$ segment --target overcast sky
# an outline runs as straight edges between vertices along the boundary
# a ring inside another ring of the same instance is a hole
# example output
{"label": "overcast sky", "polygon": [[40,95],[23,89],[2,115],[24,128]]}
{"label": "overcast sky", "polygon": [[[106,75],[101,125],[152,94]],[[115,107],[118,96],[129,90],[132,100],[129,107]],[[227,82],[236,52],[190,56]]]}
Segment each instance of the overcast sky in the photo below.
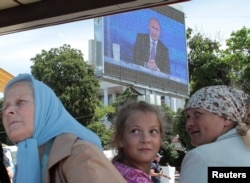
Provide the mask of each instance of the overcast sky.
{"label": "overcast sky", "polygon": [[[88,40],[93,39],[94,35],[93,19],[81,21],[32,30],[8,35],[0,36],[0,53],[1,57],[0,62],[0,67],[6,70],[15,76],[20,73],[30,72],[30,66],[32,63],[29,59],[37,55],[43,50],[49,50],[52,48],[57,48],[65,44],[69,44],[73,48],[81,50],[84,55],[84,59],[88,61]],[[221,39],[229,38],[230,33],[240,29],[244,26],[250,29],[250,13],[249,9],[250,5],[250,0],[193,0],[183,3],[179,3],[178,6],[182,7],[186,17],[186,27],[190,27],[213,37],[219,33]]]}

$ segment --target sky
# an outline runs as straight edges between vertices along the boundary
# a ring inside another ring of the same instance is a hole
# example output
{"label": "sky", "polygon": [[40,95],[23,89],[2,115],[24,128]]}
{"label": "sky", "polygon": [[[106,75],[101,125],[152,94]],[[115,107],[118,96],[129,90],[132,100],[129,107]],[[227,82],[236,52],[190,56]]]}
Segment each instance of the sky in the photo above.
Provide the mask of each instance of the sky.
{"label": "sky", "polygon": [[[0,36],[0,53],[1,57],[0,62],[0,67],[15,76],[21,73],[30,73],[30,67],[33,63],[29,60],[42,52],[43,49],[47,51],[53,48],[57,48],[65,44],[69,44],[72,48],[81,50],[84,56],[84,60],[88,60],[88,40],[94,38],[94,30],[93,19],[92,19],[43,28]],[[250,5],[250,0],[192,0],[187,2],[177,4],[178,7],[181,7],[185,14],[186,27],[189,27],[210,37],[218,38],[221,40],[229,38],[231,32],[239,30],[244,26],[250,29],[250,13],[249,9]]]}
{"label": "sky", "polygon": [[[250,13],[249,9],[250,5],[250,0],[193,0],[183,3],[179,3],[178,5],[182,6],[183,10],[186,15],[185,24],[186,22],[186,27],[190,27],[204,33],[208,36],[223,39],[229,38],[232,31],[240,30],[244,26],[250,29]],[[219,33],[220,37],[217,37]]]}

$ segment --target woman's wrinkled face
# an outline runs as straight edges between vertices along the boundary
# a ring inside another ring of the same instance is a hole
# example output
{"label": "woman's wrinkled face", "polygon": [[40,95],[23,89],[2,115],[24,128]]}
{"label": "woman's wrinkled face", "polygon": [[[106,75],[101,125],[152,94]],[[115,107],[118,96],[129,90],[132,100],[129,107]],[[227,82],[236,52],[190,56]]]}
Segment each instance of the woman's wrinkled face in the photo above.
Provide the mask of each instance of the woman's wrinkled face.
{"label": "woman's wrinkled face", "polygon": [[213,142],[221,135],[225,133],[227,131],[232,127],[232,122],[226,119],[215,114],[202,109],[194,108],[185,111],[186,123],[186,130],[187,132],[190,136],[192,145],[197,146]]}
{"label": "woman's wrinkled face", "polygon": [[3,112],[2,116],[3,118],[3,124],[5,129],[8,136],[12,141],[17,143],[26,139],[32,136],[34,125],[34,102],[33,91],[30,84],[26,81],[21,81],[23,82],[18,82],[14,84],[6,91],[4,95]]}

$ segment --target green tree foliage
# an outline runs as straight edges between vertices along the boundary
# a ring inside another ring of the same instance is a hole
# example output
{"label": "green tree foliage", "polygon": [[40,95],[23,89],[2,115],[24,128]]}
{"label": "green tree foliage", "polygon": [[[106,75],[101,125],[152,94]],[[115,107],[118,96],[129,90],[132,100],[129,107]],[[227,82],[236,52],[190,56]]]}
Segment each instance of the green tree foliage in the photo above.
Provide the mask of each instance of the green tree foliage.
{"label": "green tree foliage", "polygon": [[220,46],[219,42],[213,41],[209,38],[205,38],[199,33],[192,35],[192,29],[188,29],[187,33],[188,35],[188,46],[189,50],[188,57],[189,75],[190,81],[190,90],[191,88],[190,94],[192,94],[199,89],[205,86],[222,84],[229,85],[230,83],[230,75],[231,67],[229,63],[223,61],[220,56],[221,55]]}
{"label": "green tree foliage", "polygon": [[30,60],[34,63],[31,67],[31,72],[37,79],[42,81],[52,88],[60,99],[66,108],[78,121],[84,125],[91,123],[94,117],[94,113],[97,105],[99,105],[99,101],[97,96],[97,92],[99,88],[99,81],[95,77],[94,72],[94,68],[88,64],[84,61],[83,56],[80,50],[73,49],[68,45],[64,45],[59,48],[53,48],[48,51],[42,50],[42,52]]}
{"label": "green tree foliage", "polygon": [[99,106],[96,108],[95,115],[95,122],[88,125],[87,127],[99,135],[100,138],[104,149],[108,149],[111,138],[113,132],[111,128],[110,130],[110,127],[106,127],[103,122],[107,122],[107,117],[105,116],[109,113],[114,113],[115,111],[114,107],[109,105],[110,106]]}
{"label": "green tree foliage", "polygon": [[110,141],[112,134],[112,130],[106,128],[106,127],[102,122],[101,124],[98,120],[98,122],[94,122],[88,125],[87,128],[91,129],[93,131],[100,137],[102,144],[102,145],[104,149],[108,149],[110,142]]}
{"label": "green tree foliage", "polygon": [[116,110],[107,113],[107,118],[109,121],[113,121],[113,119],[119,107],[120,106],[124,105],[128,100],[136,100],[138,95],[139,94],[136,94],[132,88],[127,88],[126,90],[121,93],[121,95],[110,105]]}
{"label": "green tree foliage", "polygon": [[223,57],[225,61],[229,63],[232,67],[231,74],[230,74],[233,85],[244,90],[249,93],[250,93],[250,85],[249,81],[250,75],[250,30],[245,27],[243,27],[243,28],[237,31],[231,33],[231,34],[230,38],[226,40],[227,49],[223,52]]}
{"label": "green tree foliage", "polygon": [[171,165],[175,165],[175,160],[179,157],[179,153],[178,152],[175,148],[173,144],[172,144],[168,141],[164,140],[166,141],[163,141],[160,152],[163,156],[161,159],[160,163],[162,166],[166,166],[166,163],[170,163]]}
{"label": "green tree foliage", "polygon": [[174,117],[173,134],[177,134],[179,135],[179,139],[183,147],[188,150],[193,148],[195,147],[191,144],[191,140],[190,137],[186,131],[186,120],[185,118],[183,109],[179,108],[177,111],[175,116]]}
{"label": "green tree foliage", "polygon": [[[166,163],[168,163],[173,166],[178,167],[180,167],[184,152],[184,151],[182,150],[186,148],[178,149],[177,150],[175,146],[172,142],[173,138],[175,138],[179,131],[187,134],[185,130],[185,123],[184,121],[184,128],[182,128],[183,126],[179,126],[177,128],[176,122],[177,121],[178,123],[178,120],[176,120],[176,116],[177,116],[175,112],[171,110],[171,108],[166,105],[161,105],[163,111],[164,111],[166,122],[166,136],[162,139],[163,141],[160,152],[163,156],[163,159],[162,157],[160,163],[162,166],[166,166]],[[177,130],[175,129],[180,127],[181,129],[182,127],[181,131],[180,129]],[[187,144],[183,144],[181,141],[182,145],[186,145]],[[181,138],[183,137],[182,135]]]}
{"label": "green tree foliage", "polygon": [[97,121],[101,120],[99,119],[104,119],[107,115],[109,113],[113,113],[111,114],[115,113],[115,108],[111,105],[107,106],[99,106],[96,108],[95,115]]}
{"label": "green tree foliage", "polygon": [[175,113],[170,107],[165,104],[164,104],[160,107],[163,109],[161,109],[164,113],[165,124],[164,122],[165,132],[166,134],[164,140],[169,140],[171,139],[173,135],[175,136],[175,134],[173,134],[173,130],[172,132],[173,127],[174,117]]}

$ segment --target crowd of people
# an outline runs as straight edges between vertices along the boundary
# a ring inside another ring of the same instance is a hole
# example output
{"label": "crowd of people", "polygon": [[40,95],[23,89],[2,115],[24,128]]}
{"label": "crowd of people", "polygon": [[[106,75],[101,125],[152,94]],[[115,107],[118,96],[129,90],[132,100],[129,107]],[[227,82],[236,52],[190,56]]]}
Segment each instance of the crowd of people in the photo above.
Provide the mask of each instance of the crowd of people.
{"label": "crowd of people", "polygon": [[[17,162],[13,179],[13,183],[54,183],[101,182],[106,181],[123,183],[160,183],[162,176],[171,180],[170,176],[164,174],[159,163],[161,156],[159,152],[162,143],[162,138],[165,133],[164,130],[165,118],[160,108],[142,101],[131,101],[119,107],[113,122],[114,128],[111,145],[118,152],[111,161],[105,157],[99,137],[93,132],[76,121],[64,107],[52,89],[42,82],[37,80],[31,74],[20,74],[9,82],[5,87],[2,111],[2,119],[5,130],[10,140],[18,146],[17,157]],[[186,121],[186,130],[191,138],[191,144],[197,147],[187,153],[182,162],[179,183],[193,183],[208,182],[208,167],[225,166],[250,166],[250,133],[249,127],[250,123],[249,112],[250,96],[241,90],[223,85],[216,85],[202,88],[193,94],[186,103],[184,110]],[[7,172],[7,166],[4,162],[4,156],[3,149],[0,149],[1,165],[0,182],[12,182],[12,175]]]}

